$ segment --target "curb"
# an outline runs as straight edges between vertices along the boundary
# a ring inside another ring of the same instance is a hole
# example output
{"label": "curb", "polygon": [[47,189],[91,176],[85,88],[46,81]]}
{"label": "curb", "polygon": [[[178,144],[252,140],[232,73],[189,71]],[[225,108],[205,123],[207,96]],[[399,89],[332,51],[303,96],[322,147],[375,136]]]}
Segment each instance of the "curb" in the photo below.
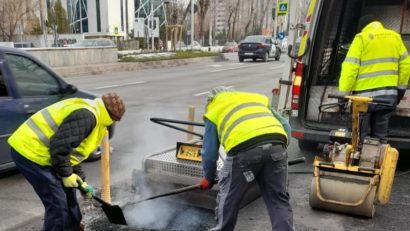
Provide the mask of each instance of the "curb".
{"label": "curb", "polygon": [[94,65],[88,65],[73,67],[57,67],[51,68],[57,73],[64,78],[75,77],[89,75],[94,75],[111,73],[116,72],[133,71],[147,69],[156,69],[181,66],[192,64],[210,63],[212,62],[225,61],[227,60],[223,54],[220,55],[209,57],[192,58],[188,59],[182,59],[166,60],[158,61],[136,62],[124,62],[110,63]]}

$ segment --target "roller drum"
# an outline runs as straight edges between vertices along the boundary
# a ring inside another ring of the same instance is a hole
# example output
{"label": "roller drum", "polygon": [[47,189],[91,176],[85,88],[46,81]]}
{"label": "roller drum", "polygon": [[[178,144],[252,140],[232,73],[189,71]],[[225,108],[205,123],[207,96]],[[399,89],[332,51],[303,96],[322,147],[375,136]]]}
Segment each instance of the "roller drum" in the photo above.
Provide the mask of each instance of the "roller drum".
{"label": "roller drum", "polygon": [[[346,175],[341,177],[329,176],[320,177],[319,181],[320,189],[320,195],[322,199],[318,197],[315,177],[312,179],[309,199],[309,203],[312,208],[332,211],[349,214],[372,218],[375,212],[375,206],[374,204],[377,186],[371,185],[370,187],[368,182],[357,180],[350,178],[349,174],[338,173],[338,175]],[[360,201],[363,200],[363,202],[356,206],[349,206]],[[342,202],[350,205],[343,205],[333,202]],[[321,199],[329,200],[325,201]]]}

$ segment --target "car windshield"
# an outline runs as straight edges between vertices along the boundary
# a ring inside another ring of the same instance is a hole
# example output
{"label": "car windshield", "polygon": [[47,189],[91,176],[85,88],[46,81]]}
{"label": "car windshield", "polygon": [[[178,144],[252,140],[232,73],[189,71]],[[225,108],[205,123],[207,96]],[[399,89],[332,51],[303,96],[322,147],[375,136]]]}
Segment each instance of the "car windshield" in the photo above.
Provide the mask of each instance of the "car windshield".
{"label": "car windshield", "polygon": [[237,44],[234,42],[228,42],[224,45],[229,46],[233,46]]}
{"label": "car windshield", "polygon": [[262,36],[248,36],[248,38],[247,36],[243,42],[249,42],[253,43],[254,42],[258,42],[256,43],[262,42],[264,41],[264,37]]}

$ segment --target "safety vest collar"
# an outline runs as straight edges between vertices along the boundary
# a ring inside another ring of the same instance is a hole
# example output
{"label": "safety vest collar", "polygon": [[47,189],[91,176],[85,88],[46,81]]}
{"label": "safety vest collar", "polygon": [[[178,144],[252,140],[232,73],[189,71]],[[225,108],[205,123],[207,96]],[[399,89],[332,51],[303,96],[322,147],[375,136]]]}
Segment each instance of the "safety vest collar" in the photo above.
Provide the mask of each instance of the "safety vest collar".
{"label": "safety vest collar", "polygon": [[111,125],[114,122],[110,116],[101,98],[97,98],[99,99],[95,99],[95,101],[97,105],[96,109],[100,115],[100,121],[103,125],[107,127]]}
{"label": "safety vest collar", "polygon": [[384,27],[381,22],[377,21],[373,21],[363,28],[361,32],[364,32],[375,29],[384,29]]}

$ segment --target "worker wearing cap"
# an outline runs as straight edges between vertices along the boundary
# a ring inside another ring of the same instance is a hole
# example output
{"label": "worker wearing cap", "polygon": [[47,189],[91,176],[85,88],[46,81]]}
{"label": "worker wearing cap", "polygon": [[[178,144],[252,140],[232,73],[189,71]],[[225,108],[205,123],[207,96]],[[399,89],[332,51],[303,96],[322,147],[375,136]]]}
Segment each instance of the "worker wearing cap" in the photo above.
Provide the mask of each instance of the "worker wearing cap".
{"label": "worker wearing cap", "polygon": [[125,111],[125,107],[121,98],[114,93],[108,93],[99,98],[93,100],[78,98],[70,98],[53,104],[37,112],[22,124],[11,136],[7,141],[12,148],[11,155],[18,169],[30,183],[41,200],[45,208],[44,226],[43,230],[48,231],[52,230],[59,231],[67,230],[72,231],[83,230],[82,215],[76,197],[76,189],[80,186],[85,190],[84,197],[91,198],[94,194],[94,189],[86,183],[84,174],[80,165],[98,146],[106,133],[108,126],[121,119]]}
{"label": "worker wearing cap", "polygon": [[293,215],[289,200],[289,195],[287,191],[287,154],[286,150],[290,129],[289,123],[276,112],[271,110],[269,106],[269,101],[267,97],[259,94],[233,91],[229,88],[223,87],[216,87],[208,94],[208,102],[204,116],[205,128],[202,156],[204,175],[200,182],[201,189],[212,188],[215,179],[216,165],[219,147],[221,143],[227,154],[224,164],[219,173],[218,180],[219,191],[217,198],[217,211],[218,225],[211,230],[221,230],[225,231],[234,230],[241,200],[251,183],[255,181],[259,184],[260,190],[268,210],[273,230],[293,230]]}
{"label": "worker wearing cap", "polygon": [[387,136],[389,120],[397,105],[404,96],[409,81],[410,73],[410,58],[407,50],[399,34],[391,30],[385,29],[381,22],[377,21],[373,15],[366,15],[360,18],[358,25],[358,33],[353,40],[346,57],[342,65],[341,75],[339,81],[339,91],[345,94],[351,94],[361,96],[388,99],[390,105],[369,105],[368,113],[362,117],[360,141],[363,142],[364,138],[369,134],[368,130],[371,129],[370,136],[379,139],[383,143],[387,142],[386,136]]}

